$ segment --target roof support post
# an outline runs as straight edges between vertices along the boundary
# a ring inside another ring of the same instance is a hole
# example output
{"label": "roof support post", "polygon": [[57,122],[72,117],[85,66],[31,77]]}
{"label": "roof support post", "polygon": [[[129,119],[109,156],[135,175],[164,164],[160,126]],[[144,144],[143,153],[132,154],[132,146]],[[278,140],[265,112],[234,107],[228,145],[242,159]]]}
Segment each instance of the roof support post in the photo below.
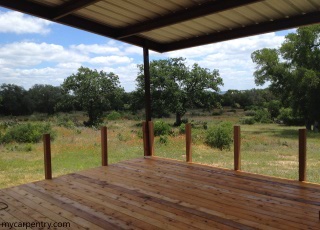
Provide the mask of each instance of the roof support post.
{"label": "roof support post", "polygon": [[146,141],[147,153],[144,155],[151,156],[151,150],[150,152],[151,142],[149,132],[149,121],[151,121],[151,99],[150,80],[150,75],[149,56],[149,50],[145,45],[143,48],[144,68],[144,77],[145,97],[145,105],[146,125],[147,125],[146,132]]}

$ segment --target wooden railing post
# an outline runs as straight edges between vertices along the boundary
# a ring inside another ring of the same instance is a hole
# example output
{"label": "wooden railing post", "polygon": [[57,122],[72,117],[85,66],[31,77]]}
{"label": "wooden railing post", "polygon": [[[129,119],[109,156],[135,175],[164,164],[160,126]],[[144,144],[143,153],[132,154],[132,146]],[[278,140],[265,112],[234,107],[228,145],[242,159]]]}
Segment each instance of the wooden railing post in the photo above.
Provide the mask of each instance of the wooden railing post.
{"label": "wooden railing post", "polygon": [[150,142],[149,151],[150,156],[154,156],[154,126],[152,121],[148,121],[149,138],[149,144]]}
{"label": "wooden railing post", "polygon": [[143,139],[144,155],[145,156],[149,156],[148,145],[148,140],[149,136],[148,133],[148,129],[147,122],[144,121],[142,124]]}
{"label": "wooden railing post", "polygon": [[44,153],[44,163],[45,179],[52,179],[52,175],[51,158],[51,149],[50,134],[45,134],[43,135]]}
{"label": "wooden railing post", "polygon": [[305,129],[299,129],[299,181],[305,181],[307,180],[306,175],[306,155],[307,149],[306,145],[307,141],[307,130]]}
{"label": "wooden railing post", "polygon": [[107,127],[101,127],[101,150],[102,162],[102,166],[108,166],[108,151],[107,134]]}
{"label": "wooden railing post", "polygon": [[191,163],[192,161],[192,150],[191,143],[192,145],[191,130],[191,124],[189,123],[188,122],[185,126],[186,143],[186,162]]}
{"label": "wooden railing post", "polygon": [[241,136],[240,130],[240,126],[234,126],[234,170],[241,170],[241,139],[240,134]]}

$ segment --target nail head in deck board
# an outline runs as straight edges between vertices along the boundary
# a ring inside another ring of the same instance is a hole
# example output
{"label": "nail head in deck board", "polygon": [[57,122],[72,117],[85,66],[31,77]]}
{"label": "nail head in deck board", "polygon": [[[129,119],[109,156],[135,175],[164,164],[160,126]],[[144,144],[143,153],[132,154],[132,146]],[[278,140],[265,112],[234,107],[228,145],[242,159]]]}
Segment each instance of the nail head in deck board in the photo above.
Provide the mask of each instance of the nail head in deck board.
{"label": "nail head in deck board", "polygon": [[240,126],[234,126],[234,170],[241,170],[241,139],[240,134],[241,136],[240,130]]}
{"label": "nail head in deck board", "polygon": [[102,162],[102,166],[108,166],[108,152],[107,135],[107,127],[101,127],[101,150]]}
{"label": "nail head in deck board", "polygon": [[185,126],[186,142],[186,162],[191,163],[192,161],[192,146],[191,129],[191,124],[189,123],[188,122]]}
{"label": "nail head in deck board", "polygon": [[44,153],[44,163],[45,179],[52,179],[52,175],[51,158],[51,147],[50,134],[45,134],[43,135]]}
{"label": "nail head in deck board", "polygon": [[307,135],[307,130],[305,129],[299,129],[299,181],[305,181],[307,180],[306,171],[306,167],[307,167],[306,163],[307,145],[306,147],[307,139],[306,141]]}

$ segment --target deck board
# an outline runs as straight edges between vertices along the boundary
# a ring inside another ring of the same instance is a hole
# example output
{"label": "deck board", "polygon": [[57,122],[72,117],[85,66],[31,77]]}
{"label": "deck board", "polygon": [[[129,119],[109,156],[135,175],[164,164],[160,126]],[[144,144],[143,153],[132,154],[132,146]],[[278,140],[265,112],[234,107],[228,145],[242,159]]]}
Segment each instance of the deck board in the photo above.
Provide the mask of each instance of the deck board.
{"label": "deck board", "polygon": [[320,209],[320,185],[306,183],[211,167],[202,165],[152,157],[131,160],[66,175],[49,180],[45,180],[0,190],[0,202],[6,203],[9,207],[5,210],[0,210],[0,230],[2,222],[33,222],[38,221],[51,222],[68,222],[71,226],[63,229],[166,229],[170,230],[191,229],[320,229],[319,213]]}

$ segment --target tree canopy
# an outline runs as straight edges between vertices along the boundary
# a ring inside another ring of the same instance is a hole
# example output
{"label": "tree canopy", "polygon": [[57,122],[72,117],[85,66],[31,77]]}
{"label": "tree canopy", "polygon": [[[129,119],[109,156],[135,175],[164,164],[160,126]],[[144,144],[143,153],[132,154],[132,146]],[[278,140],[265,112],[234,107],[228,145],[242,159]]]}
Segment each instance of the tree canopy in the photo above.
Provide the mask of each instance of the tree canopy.
{"label": "tree canopy", "polygon": [[[169,114],[171,112],[176,114],[176,125],[181,125],[181,118],[186,112],[187,108],[191,108],[193,104],[199,103],[198,99],[207,96],[203,95],[208,91],[219,91],[219,86],[224,84],[219,76],[218,70],[209,71],[209,69],[200,67],[197,63],[190,67],[186,65],[185,59],[180,57],[181,58],[172,58],[161,60],[153,60],[150,64],[152,107],[153,113],[163,115]],[[143,65],[139,65],[139,73],[137,79],[136,78],[138,91],[144,91],[144,69]]]}
{"label": "tree canopy", "polygon": [[296,116],[303,118],[308,129],[310,129],[313,122],[317,123],[320,119],[320,106],[319,108],[320,99],[320,24],[311,26],[298,28],[296,32],[287,35],[284,42],[279,49],[266,49],[258,50],[252,53],[252,60],[257,65],[254,73],[256,85],[262,85],[270,81],[270,90],[281,97],[283,105],[291,108]]}
{"label": "tree canopy", "polygon": [[70,103],[69,99],[75,104],[79,104],[83,110],[87,112],[89,119],[85,124],[89,126],[98,124],[101,120],[104,111],[110,109],[112,106],[112,102],[116,100],[120,95],[123,90],[120,86],[120,84],[118,76],[111,72],[107,73],[103,71],[92,70],[84,67],[80,67],[77,73],[72,75],[65,79],[62,85],[63,90],[68,94],[72,96],[64,103]]}

